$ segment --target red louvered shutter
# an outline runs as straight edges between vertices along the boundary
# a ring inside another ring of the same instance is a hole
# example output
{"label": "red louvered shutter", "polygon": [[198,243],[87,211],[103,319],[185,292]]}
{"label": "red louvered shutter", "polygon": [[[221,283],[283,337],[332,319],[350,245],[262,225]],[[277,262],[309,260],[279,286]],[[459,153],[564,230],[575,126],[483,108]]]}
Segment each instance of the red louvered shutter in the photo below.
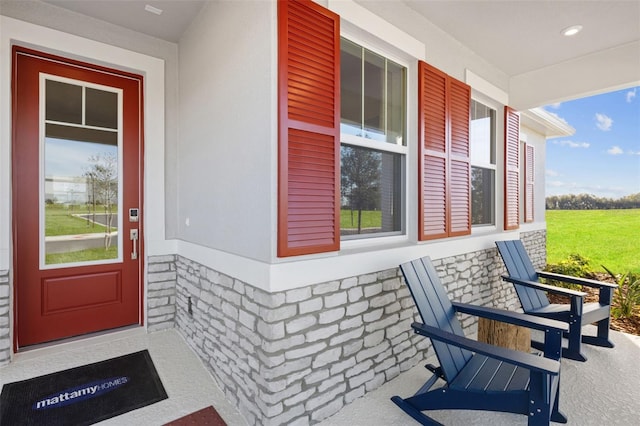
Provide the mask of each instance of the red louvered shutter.
{"label": "red louvered shutter", "polygon": [[525,144],[525,169],[524,167],[525,175],[524,202],[524,222],[534,222],[534,200],[535,168],[534,160],[535,156],[535,150],[533,145]]}
{"label": "red louvered shutter", "polygon": [[505,157],[504,178],[505,182],[504,191],[504,230],[511,230],[519,228],[519,175],[520,171],[519,154],[519,116],[516,111],[505,105]]}
{"label": "red louvered shutter", "polygon": [[419,151],[419,240],[442,238],[448,236],[448,220],[449,214],[447,202],[447,116],[446,108],[447,75],[420,60],[419,65],[419,133],[420,140]]}
{"label": "red louvered shutter", "polygon": [[450,222],[449,236],[457,236],[471,234],[471,194],[470,171],[470,113],[471,91],[469,86],[449,76],[449,104],[450,142],[449,165],[449,188]]}
{"label": "red louvered shutter", "polygon": [[279,85],[279,144],[278,207],[278,256],[283,257],[339,250],[340,244],[339,214],[340,152],[339,136],[340,110],[339,92],[340,80],[340,35],[338,15],[309,0],[278,1]]}
{"label": "red louvered shutter", "polygon": [[469,143],[470,109],[470,87],[420,60],[419,65],[419,135],[420,139],[419,152],[419,240],[427,240],[469,234],[471,230],[470,189],[470,158]]}

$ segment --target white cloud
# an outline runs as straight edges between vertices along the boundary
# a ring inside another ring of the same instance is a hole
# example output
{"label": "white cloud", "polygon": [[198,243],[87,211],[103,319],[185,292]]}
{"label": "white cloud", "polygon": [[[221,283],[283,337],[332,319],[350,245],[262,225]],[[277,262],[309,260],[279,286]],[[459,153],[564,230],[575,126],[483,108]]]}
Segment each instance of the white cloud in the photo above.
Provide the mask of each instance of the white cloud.
{"label": "white cloud", "polygon": [[557,171],[549,169],[546,169],[545,174],[550,177],[556,177],[560,175]]}
{"label": "white cloud", "polygon": [[553,109],[558,109],[560,108],[562,103],[560,102],[556,102],[558,103],[554,103],[549,105],[548,106]]}
{"label": "white cloud", "polygon": [[619,147],[618,146],[614,146],[608,150],[607,151],[608,154],[613,155],[619,155],[623,154],[623,150]]}
{"label": "white cloud", "polygon": [[632,150],[628,151],[628,154],[631,155],[636,155],[640,156],[640,151],[635,151]]}
{"label": "white cloud", "polygon": [[608,131],[610,130],[613,123],[613,121],[611,118],[604,114],[598,113],[596,113],[595,117],[596,121],[596,125],[600,130],[604,131]]}
{"label": "white cloud", "polygon": [[637,88],[633,88],[635,89],[629,91],[625,93],[626,101],[629,103],[631,103],[636,96],[636,94]]}
{"label": "white cloud", "polygon": [[589,148],[590,144],[586,142],[577,142],[569,140],[562,140],[558,141],[553,141],[554,144],[557,144],[563,146],[567,146],[570,148]]}

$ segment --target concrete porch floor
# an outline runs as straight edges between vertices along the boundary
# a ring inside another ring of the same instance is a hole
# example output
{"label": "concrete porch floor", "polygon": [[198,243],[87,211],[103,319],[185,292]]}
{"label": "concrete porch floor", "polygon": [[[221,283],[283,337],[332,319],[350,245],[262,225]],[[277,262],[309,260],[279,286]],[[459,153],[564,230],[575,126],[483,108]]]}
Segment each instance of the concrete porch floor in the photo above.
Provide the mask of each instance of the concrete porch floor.
{"label": "concrete porch floor", "polygon": [[[149,350],[169,397],[165,400],[99,423],[101,425],[160,425],[210,405],[214,406],[229,426],[246,425],[245,421],[226,400],[203,365],[174,329],[147,334],[143,329],[133,329],[63,344],[33,350],[18,354],[12,363],[0,369],[0,385],[33,377],[145,349]],[[562,360],[561,409],[569,418],[569,425],[625,425],[640,424],[640,338],[612,331],[612,339],[617,346],[612,350],[585,345],[584,351],[589,360],[584,363]],[[419,388],[430,375],[420,364],[374,391],[346,406],[338,413],[322,422],[320,426],[409,425],[418,424],[388,400],[392,395],[409,396]],[[473,411],[433,411],[432,417],[445,425],[526,425],[526,416],[501,413]]]}

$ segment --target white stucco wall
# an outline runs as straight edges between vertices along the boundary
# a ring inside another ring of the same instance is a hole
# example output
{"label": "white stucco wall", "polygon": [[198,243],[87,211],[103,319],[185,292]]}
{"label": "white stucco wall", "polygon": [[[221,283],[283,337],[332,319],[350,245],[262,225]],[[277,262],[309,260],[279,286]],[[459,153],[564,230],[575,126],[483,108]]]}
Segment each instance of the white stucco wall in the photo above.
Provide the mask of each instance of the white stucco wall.
{"label": "white stucco wall", "polygon": [[266,262],[272,257],[272,236],[275,228],[276,170],[276,141],[277,117],[275,109],[276,72],[276,5],[271,2],[212,2],[207,4],[179,43],[179,139],[177,153],[178,165],[178,239],[194,244]]}

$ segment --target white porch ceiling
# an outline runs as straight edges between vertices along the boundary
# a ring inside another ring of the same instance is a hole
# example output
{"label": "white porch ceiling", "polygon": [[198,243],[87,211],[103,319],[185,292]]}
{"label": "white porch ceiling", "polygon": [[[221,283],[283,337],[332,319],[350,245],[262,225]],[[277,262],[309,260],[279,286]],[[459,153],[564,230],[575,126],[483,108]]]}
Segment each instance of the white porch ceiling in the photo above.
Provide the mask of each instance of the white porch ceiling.
{"label": "white porch ceiling", "polygon": [[[171,42],[177,43],[184,32],[189,26],[207,0],[150,0],[146,1],[134,0],[43,0],[44,2],[136,31]],[[149,12],[144,9],[147,4],[162,11],[160,15]]]}
{"label": "white porch ceiling", "polygon": [[[513,0],[509,1],[461,0],[440,1],[406,0],[407,5],[510,76],[518,75],[640,40],[640,0],[631,0],[568,1],[564,0]],[[560,31],[574,25],[582,25],[584,30],[572,37],[563,36]]]}

